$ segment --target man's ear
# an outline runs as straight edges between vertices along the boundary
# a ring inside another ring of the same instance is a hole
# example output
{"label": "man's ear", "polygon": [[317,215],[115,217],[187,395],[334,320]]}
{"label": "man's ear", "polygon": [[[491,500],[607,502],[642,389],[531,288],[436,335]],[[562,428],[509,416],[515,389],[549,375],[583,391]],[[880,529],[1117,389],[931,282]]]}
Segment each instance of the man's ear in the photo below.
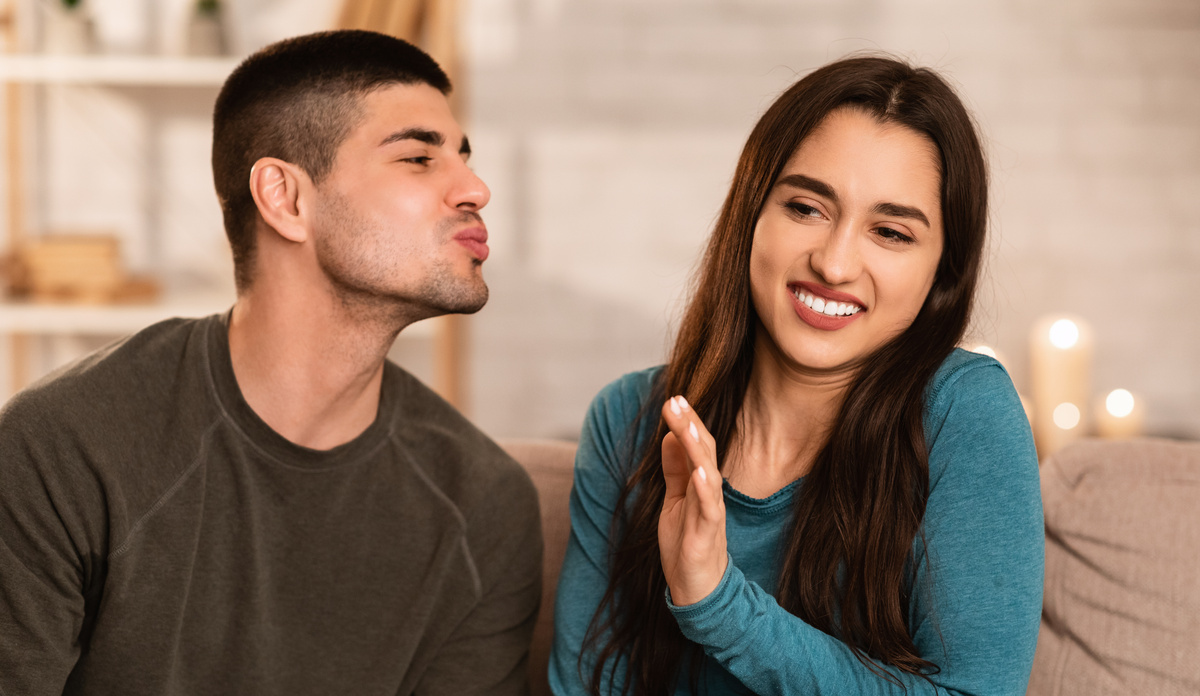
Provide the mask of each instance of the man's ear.
{"label": "man's ear", "polygon": [[276,158],[264,157],[256,161],[252,168],[249,183],[252,196],[259,213],[268,226],[288,241],[302,243],[307,240],[308,234],[307,206],[300,206],[301,188],[311,189],[307,174],[297,166]]}

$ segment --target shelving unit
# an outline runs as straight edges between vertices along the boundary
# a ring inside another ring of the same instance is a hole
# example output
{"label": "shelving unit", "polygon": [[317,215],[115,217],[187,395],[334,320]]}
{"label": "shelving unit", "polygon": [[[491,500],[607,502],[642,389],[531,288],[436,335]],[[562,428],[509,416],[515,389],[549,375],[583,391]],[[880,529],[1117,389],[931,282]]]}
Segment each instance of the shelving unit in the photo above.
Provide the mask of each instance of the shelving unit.
{"label": "shelving unit", "polygon": [[[237,59],[225,58],[118,55],[45,55],[12,53],[0,56],[0,80],[8,84],[8,136],[9,150],[8,185],[9,225],[8,246],[10,251],[23,243],[29,233],[24,212],[24,171],[19,151],[28,132],[20,123],[21,88],[53,85],[120,87],[167,87],[218,88],[238,63]],[[135,304],[62,304],[0,299],[0,333],[11,336],[10,386],[15,392],[30,380],[32,337],[40,336],[123,335],[135,332],[151,324],[172,317],[204,316],[227,309],[234,300],[233,292],[216,290],[184,291],[168,286],[166,292],[155,302]]]}
{"label": "shelving unit", "polygon": [[237,65],[238,59],[221,58],[106,55],[44,55],[26,54],[0,56],[0,81],[40,84],[91,84],[136,86],[219,87]]}
{"label": "shelving unit", "polygon": [[[122,87],[170,87],[218,88],[241,60],[233,58],[181,57],[118,55],[70,55],[0,54],[0,82],[8,83],[9,202],[9,250],[20,244],[26,235],[24,211],[23,170],[17,150],[22,138],[17,104],[21,86],[63,85]],[[43,303],[0,298],[0,334],[12,337],[11,384],[14,390],[28,383],[30,338],[36,336],[125,335],[167,318],[204,316],[229,309],[235,298],[232,291],[181,291],[168,286],[162,297],[153,303],[100,305]],[[435,387],[450,399],[460,388],[460,367],[457,352],[444,350],[447,344],[453,345],[460,330],[452,317],[442,317],[417,323],[404,331],[403,337],[433,340],[435,353]]]}

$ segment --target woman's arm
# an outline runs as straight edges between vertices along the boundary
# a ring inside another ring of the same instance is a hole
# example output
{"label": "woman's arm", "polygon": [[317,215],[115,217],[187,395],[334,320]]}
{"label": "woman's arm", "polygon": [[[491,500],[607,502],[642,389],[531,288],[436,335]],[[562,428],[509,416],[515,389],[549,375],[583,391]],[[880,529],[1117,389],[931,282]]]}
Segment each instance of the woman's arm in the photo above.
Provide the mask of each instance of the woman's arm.
{"label": "woman's arm", "polygon": [[[575,477],[570,499],[571,531],[558,585],[555,609],[555,632],[549,667],[549,678],[552,691],[560,696],[586,694],[594,663],[585,654],[581,672],[580,657],[583,652],[584,637],[608,584],[610,529],[622,486],[635,465],[630,459],[637,445],[632,441],[638,409],[649,393],[654,371],[644,371],[627,375],[604,388],[594,399],[585,418],[575,464]],[[617,684],[624,680],[624,666],[618,665]],[[606,674],[604,693],[609,681]]]}
{"label": "woman's arm", "polygon": [[[855,657],[844,643],[812,627],[780,607],[771,596],[730,564],[713,592],[692,604],[670,607],[685,636],[703,646],[706,652],[757,694],[879,694],[934,693],[934,686],[952,694],[1024,694],[1038,630],[1043,572],[1043,533],[1036,456],[1021,405],[1004,370],[991,360],[973,360],[949,373],[930,395],[928,430],[931,488],[924,525],[925,544],[917,542],[917,580],[910,605],[910,621],[919,653],[941,668],[926,679],[886,669],[902,686],[883,678]],[[664,558],[664,568],[677,561]]]}

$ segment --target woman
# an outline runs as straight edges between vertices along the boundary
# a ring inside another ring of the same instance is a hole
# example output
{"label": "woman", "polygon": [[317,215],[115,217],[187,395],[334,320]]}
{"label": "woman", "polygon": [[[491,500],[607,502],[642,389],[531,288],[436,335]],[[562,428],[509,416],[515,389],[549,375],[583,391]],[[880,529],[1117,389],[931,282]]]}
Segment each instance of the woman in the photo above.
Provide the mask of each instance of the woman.
{"label": "woman", "polygon": [[622,377],[597,395],[584,425],[571,501],[572,533],[558,589],[550,683],[557,694],[610,693],[900,694],[921,693],[1023,694],[1029,674],[1038,627],[1042,585],[1042,524],[1036,457],[1025,416],[1008,376],[995,360],[954,348],[966,330],[983,251],[987,211],[987,171],[971,119],[952,90],[934,73],[880,57],[834,62],[799,81],[776,101],[757,124],[742,154],[667,366]]}

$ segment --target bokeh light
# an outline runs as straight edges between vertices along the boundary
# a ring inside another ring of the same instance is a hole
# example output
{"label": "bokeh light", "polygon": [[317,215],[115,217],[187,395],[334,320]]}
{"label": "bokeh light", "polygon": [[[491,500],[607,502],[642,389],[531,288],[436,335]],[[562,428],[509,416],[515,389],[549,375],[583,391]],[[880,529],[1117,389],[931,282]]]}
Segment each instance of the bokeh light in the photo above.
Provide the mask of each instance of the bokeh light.
{"label": "bokeh light", "polygon": [[1131,414],[1134,408],[1134,397],[1128,390],[1122,389],[1116,389],[1109,393],[1105,402],[1106,409],[1113,417],[1123,418]]}
{"label": "bokeh light", "polygon": [[1079,341],[1079,328],[1074,322],[1068,319],[1060,319],[1051,326],[1049,333],[1049,337],[1052,344],[1059,349],[1068,349],[1074,346]]}
{"label": "bokeh light", "polygon": [[1053,420],[1056,426],[1064,430],[1070,430],[1078,426],[1081,419],[1081,414],[1079,409],[1076,405],[1069,402],[1065,402],[1058,405],[1053,412]]}

